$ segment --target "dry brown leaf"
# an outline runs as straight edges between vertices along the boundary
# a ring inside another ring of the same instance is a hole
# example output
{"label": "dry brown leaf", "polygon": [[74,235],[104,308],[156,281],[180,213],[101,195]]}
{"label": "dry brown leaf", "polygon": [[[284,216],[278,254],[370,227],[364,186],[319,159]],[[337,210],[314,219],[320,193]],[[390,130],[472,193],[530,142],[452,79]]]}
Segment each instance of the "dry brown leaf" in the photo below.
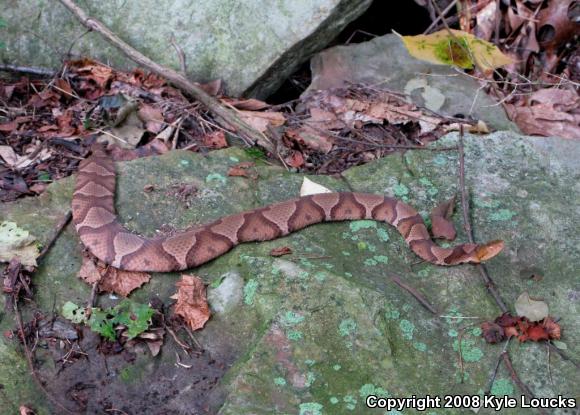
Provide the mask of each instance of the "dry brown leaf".
{"label": "dry brown leaf", "polygon": [[16,129],[18,127],[18,123],[14,120],[7,123],[1,124],[0,125],[0,132],[5,132],[9,133]]}
{"label": "dry brown leaf", "polygon": [[239,111],[238,113],[243,120],[248,124],[258,131],[263,133],[267,131],[268,126],[278,127],[284,124],[286,120],[284,116],[281,112],[266,112],[244,111]]}
{"label": "dry brown leaf", "polygon": [[[149,350],[152,356],[157,356],[159,353],[164,341],[165,333],[165,329],[162,327],[150,327],[146,331],[141,333],[136,337],[127,341],[124,346],[134,347],[135,345],[145,343]],[[130,337],[129,336],[128,332],[124,331],[121,335],[126,338]]]}
{"label": "dry brown leaf", "polygon": [[555,322],[552,317],[547,316],[543,320],[536,322],[531,322],[527,317],[521,316],[513,316],[509,313],[505,313],[491,322],[485,322],[481,324],[482,334],[485,340],[489,343],[497,343],[511,337],[515,337],[521,342],[530,341],[555,340],[559,340],[561,335],[561,326]]}
{"label": "dry brown leaf", "polygon": [[104,141],[119,145],[125,148],[135,148],[141,140],[145,131],[143,127],[143,123],[135,111],[132,111],[125,119],[122,124],[111,128],[109,135],[100,135],[105,137]]}
{"label": "dry brown leaf", "polygon": [[163,340],[157,340],[153,341],[147,341],[146,344],[152,356],[154,357],[158,355],[163,344]]}
{"label": "dry brown leaf", "polygon": [[241,167],[232,166],[228,171],[228,176],[233,177],[248,177],[248,171],[245,169],[239,168]]}
{"label": "dry brown leaf", "polygon": [[113,293],[126,297],[133,291],[149,281],[151,277],[148,273],[121,270],[105,264],[99,261],[96,265],[92,257],[85,255],[78,275],[80,278],[89,284],[93,284],[99,281],[99,291]]}
{"label": "dry brown leaf", "polygon": [[122,148],[118,146],[113,146],[111,150],[111,155],[114,160],[119,161],[126,161],[133,160],[137,158],[146,157],[153,155],[165,154],[169,149],[168,145],[158,138],[154,138],[151,142],[133,149],[128,149]]}
{"label": "dry brown leaf", "polygon": [[501,240],[494,240],[485,244],[479,245],[476,251],[476,254],[481,263],[489,259],[494,257],[502,251],[506,244]]}
{"label": "dry brown leaf", "polygon": [[14,92],[16,88],[16,85],[2,85],[4,86],[0,86],[0,97],[4,98],[7,102],[11,99]]}
{"label": "dry brown leaf", "polygon": [[551,88],[540,90],[532,94],[527,103],[522,103],[524,106],[517,106],[513,104],[506,104],[506,108],[510,117],[519,127],[524,133],[532,135],[550,136],[551,135],[565,138],[576,139],[580,138],[580,98],[576,92],[568,90]]}
{"label": "dry brown leaf", "polygon": [[40,194],[45,191],[48,186],[48,183],[43,183],[39,182],[30,186],[29,189],[32,192],[38,194]]}
{"label": "dry brown leaf", "polygon": [[58,126],[56,125],[50,124],[52,125],[46,125],[42,126],[37,129],[37,132],[41,132],[43,133],[45,132],[58,131]]}
{"label": "dry brown leaf", "polygon": [[489,3],[476,13],[476,18],[475,35],[479,38],[489,41],[491,39],[491,35],[495,29],[496,18],[500,18],[497,14],[497,7],[498,3],[495,1],[490,1]]}
{"label": "dry brown leaf", "polygon": [[222,83],[221,79],[217,79],[203,84],[198,84],[202,90],[203,90],[210,95],[215,96],[219,95],[222,89]]}
{"label": "dry brown leaf", "polygon": [[160,140],[164,142],[168,142],[173,136],[174,130],[175,132],[175,127],[172,125],[168,125],[168,126],[158,133],[155,138]]}
{"label": "dry brown leaf", "polygon": [[517,299],[514,305],[516,311],[519,316],[524,316],[529,320],[533,322],[542,320],[549,315],[549,309],[548,304],[543,301],[534,299],[530,297],[527,291],[521,294]]}
{"label": "dry brown leaf", "polygon": [[503,328],[497,324],[492,322],[485,322],[481,324],[482,334],[487,343],[494,344],[498,343],[505,339],[505,334]]}
{"label": "dry brown leaf", "polygon": [[561,336],[561,329],[560,325],[555,322],[552,317],[549,316],[544,319],[543,323],[543,327],[544,327],[548,334],[550,339],[559,340]]}
{"label": "dry brown leaf", "polygon": [[177,293],[170,297],[177,300],[174,310],[176,314],[182,317],[192,330],[197,330],[202,328],[210,317],[210,310],[207,301],[205,284],[198,276],[182,274],[181,280],[176,283],[178,289]]}
{"label": "dry brown leaf", "polygon": [[106,66],[96,61],[87,58],[68,62],[69,69],[74,69],[81,75],[95,82],[100,88],[104,88],[109,81],[113,78],[114,74],[112,68]]}
{"label": "dry brown leaf", "polygon": [[202,138],[205,145],[210,148],[215,149],[225,148],[229,146],[228,145],[224,131],[219,130],[206,134]]}
{"label": "dry brown leaf", "polygon": [[8,166],[12,167],[17,164],[19,160],[21,157],[16,154],[12,147],[5,145],[0,145],[0,156]]}
{"label": "dry brown leaf", "polygon": [[270,105],[263,101],[251,98],[252,99],[230,99],[224,100],[229,104],[236,108],[241,110],[256,111],[265,109],[270,107]]}
{"label": "dry brown leaf", "polygon": [[138,111],[138,115],[141,120],[145,122],[145,126],[148,131],[155,134],[160,133],[163,128],[165,124],[163,115],[162,110],[158,108],[151,105],[146,104],[142,104]]}
{"label": "dry brown leaf", "polygon": [[85,254],[83,257],[81,267],[78,274],[78,277],[87,283],[91,285],[101,280],[101,274],[98,269],[98,268],[93,259],[93,258]]}
{"label": "dry brown leaf", "polygon": [[575,2],[577,10],[577,0],[552,0],[546,4],[547,7],[543,8],[538,14],[538,34],[546,33],[547,34],[540,42],[541,46],[551,53],[555,53],[557,48],[566,43],[571,41],[578,32],[578,20],[573,18],[573,11]]}
{"label": "dry brown leaf", "polygon": [[126,297],[133,291],[149,281],[151,277],[148,273],[142,272],[120,270],[116,268],[109,266],[106,270],[99,284],[100,291],[111,292]]}
{"label": "dry brown leaf", "polygon": [[309,109],[311,117],[307,119],[306,118],[305,123],[310,124],[315,128],[332,130],[333,129],[340,129],[345,127],[344,122],[340,121],[337,117],[335,113],[328,111],[322,109],[317,107],[312,107]]}
{"label": "dry brown leaf", "polygon": [[304,165],[305,162],[304,157],[301,152],[293,150],[285,159],[285,162],[290,166],[295,168],[299,168]]}
{"label": "dry brown leaf", "polygon": [[19,227],[15,222],[4,221],[0,223],[0,262],[9,262],[15,258],[18,258],[19,262],[28,266],[37,266],[36,259],[40,253],[40,247],[35,238],[29,231]]}
{"label": "dry brown leaf", "polygon": [[53,107],[58,105],[60,97],[60,93],[59,93],[52,89],[46,89],[34,95],[28,100],[27,104],[37,109],[42,108],[49,105]]}
{"label": "dry brown leaf", "polygon": [[258,177],[256,171],[248,170],[256,165],[252,162],[241,162],[231,167],[228,171],[228,176],[236,177],[246,177],[254,179]]}
{"label": "dry brown leaf", "polygon": [[328,98],[326,103],[332,107],[337,118],[351,128],[356,128],[360,127],[359,123],[370,123],[381,124],[385,121],[395,125],[404,124],[411,122],[419,122],[422,134],[428,133],[436,129],[442,122],[441,118],[425,115],[422,111],[412,104],[398,100],[389,100],[388,98],[384,100],[366,101],[355,99],[332,96]]}
{"label": "dry brown leaf", "polygon": [[278,247],[273,249],[270,251],[270,255],[274,257],[278,257],[291,254],[293,252],[291,248],[287,246],[281,246],[283,247]]}
{"label": "dry brown leaf", "polygon": [[314,128],[307,124],[297,130],[290,130],[286,132],[286,135],[298,143],[301,147],[305,147],[312,150],[321,152],[325,154],[329,153],[333,146],[333,142],[332,137],[327,134],[324,134],[324,129]]}
{"label": "dry brown leaf", "polygon": [[453,197],[435,207],[431,213],[431,221],[432,225],[431,229],[433,237],[449,240],[454,240],[456,236],[456,232],[455,227],[450,220],[454,210],[455,198],[455,194]]}
{"label": "dry brown leaf", "polygon": [[59,78],[55,80],[55,85],[62,94],[64,100],[70,100],[75,97],[74,96],[74,92],[68,80],[61,78]]}

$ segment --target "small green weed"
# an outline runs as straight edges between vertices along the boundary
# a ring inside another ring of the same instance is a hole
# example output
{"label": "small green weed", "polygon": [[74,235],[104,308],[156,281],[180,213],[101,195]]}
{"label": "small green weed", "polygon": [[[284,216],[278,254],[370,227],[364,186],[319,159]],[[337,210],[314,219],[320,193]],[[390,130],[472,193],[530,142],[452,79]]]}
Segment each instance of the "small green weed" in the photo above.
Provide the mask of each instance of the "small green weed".
{"label": "small green weed", "polygon": [[78,324],[83,323],[89,326],[91,330],[112,341],[116,340],[116,326],[121,325],[125,326],[129,339],[133,338],[146,331],[149,327],[151,323],[151,318],[155,312],[152,308],[145,304],[136,303],[129,300],[124,300],[114,307],[103,309],[97,307],[90,309],[90,316],[87,318],[87,310],[69,301],[64,304],[62,308],[62,315],[73,322]]}

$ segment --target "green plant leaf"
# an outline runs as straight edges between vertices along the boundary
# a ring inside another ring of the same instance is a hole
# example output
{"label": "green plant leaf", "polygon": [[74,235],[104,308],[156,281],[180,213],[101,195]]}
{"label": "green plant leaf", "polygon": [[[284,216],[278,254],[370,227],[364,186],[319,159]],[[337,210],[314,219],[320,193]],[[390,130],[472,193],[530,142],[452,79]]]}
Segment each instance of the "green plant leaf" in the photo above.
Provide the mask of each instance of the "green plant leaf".
{"label": "green plant leaf", "polygon": [[211,288],[214,289],[218,288],[226,277],[225,273],[224,275],[221,276],[212,281],[212,282],[210,285]]}
{"label": "green plant leaf", "polygon": [[127,327],[127,333],[129,338],[133,338],[147,330],[150,324],[150,320],[155,311],[145,304],[141,304],[129,301],[130,300],[124,300],[110,311],[113,316],[114,316],[112,321],[117,324],[121,324]]}
{"label": "green plant leaf", "polygon": [[87,319],[85,309],[80,307],[73,302],[67,301],[62,307],[62,315],[66,318],[77,324],[86,323]]}
{"label": "green plant leaf", "polygon": [[41,181],[48,182],[52,181],[51,175],[46,171],[39,171],[38,174],[37,180]]}
{"label": "green plant leaf", "polygon": [[93,308],[91,315],[88,322],[91,330],[112,341],[116,340],[116,334],[114,329],[112,320],[108,311],[104,311],[97,308]]}
{"label": "green plant leaf", "polygon": [[83,323],[87,324],[91,330],[112,341],[116,340],[116,326],[121,325],[126,326],[126,332],[129,338],[133,338],[146,331],[149,327],[151,323],[151,318],[156,311],[146,304],[135,303],[129,300],[125,300],[114,307],[105,309],[93,308],[92,307],[90,317],[88,317],[85,309],[69,301],[64,304],[62,308],[62,315],[66,318],[78,324]]}
{"label": "green plant leaf", "polygon": [[257,161],[260,160],[265,160],[266,156],[263,150],[257,147],[249,147],[244,149],[244,151],[248,156]]}

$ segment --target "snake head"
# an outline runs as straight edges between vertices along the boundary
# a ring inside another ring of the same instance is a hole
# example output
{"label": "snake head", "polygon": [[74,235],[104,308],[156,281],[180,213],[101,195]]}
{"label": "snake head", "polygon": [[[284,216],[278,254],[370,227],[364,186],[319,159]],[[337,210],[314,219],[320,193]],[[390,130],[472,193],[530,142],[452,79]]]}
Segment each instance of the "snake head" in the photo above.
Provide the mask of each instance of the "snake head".
{"label": "snake head", "polygon": [[495,240],[481,245],[468,243],[456,246],[448,256],[444,259],[444,263],[441,265],[455,265],[465,263],[478,264],[496,256],[504,247],[504,242],[500,240]]}
{"label": "snake head", "polygon": [[502,251],[505,245],[502,240],[494,240],[482,245],[479,245],[473,254],[474,256],[472,263],[480,263],[488,260],[494,257]]}

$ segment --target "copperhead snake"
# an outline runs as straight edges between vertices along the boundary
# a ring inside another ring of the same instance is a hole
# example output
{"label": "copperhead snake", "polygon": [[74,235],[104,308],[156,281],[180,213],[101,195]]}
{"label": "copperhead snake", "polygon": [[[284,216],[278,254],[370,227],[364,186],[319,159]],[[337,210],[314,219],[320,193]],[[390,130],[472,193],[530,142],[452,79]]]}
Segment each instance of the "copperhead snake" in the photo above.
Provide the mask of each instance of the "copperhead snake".
{"label": "copperhead snake", "polygon": [[118,220],[114,203],[116,176],[113,160],[100,148],[80,163],[72,204],[73,222],[83,244],[97,258],[117,268],[132,271],[171,272],[198,266],[224,254],[240,243],[276,239],[314,224],[323,222],[368,219],[386,222],[394,226],[403,237],[410,248],[417,256],[433,264],[449,266],[464,263],[479,263],[495,256],[503,247],[503,241],[494,241],[481,245],[466,243],[450,248],[443,248],[434,243],[421,216],[409,205],[395,198],[380,195],[350,192],[318,194],[296,198],[245,212],[223,217],[209,224],[193,227],[174,235],[149,238],[142,237],[126,229]]}

